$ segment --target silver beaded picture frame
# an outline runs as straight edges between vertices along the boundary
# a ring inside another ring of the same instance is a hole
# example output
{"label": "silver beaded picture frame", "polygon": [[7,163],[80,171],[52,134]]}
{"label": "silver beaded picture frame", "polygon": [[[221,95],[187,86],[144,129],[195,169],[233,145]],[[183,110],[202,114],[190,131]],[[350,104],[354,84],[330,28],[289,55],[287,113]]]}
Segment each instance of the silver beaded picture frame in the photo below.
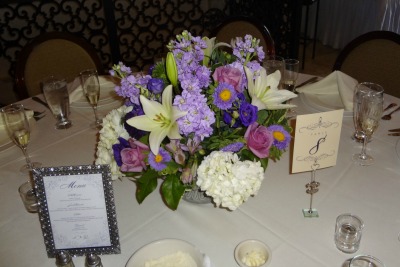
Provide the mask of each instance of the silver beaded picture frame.
{"label": "silver beaded picture frame", "polygon": [[32,170],[35,192],[38,202],[39,210],[38,212],[47,253],[49,258],[54,258],[59,251],[64,250],[75,256],[81,256],[89,253],[102,254],[117,254],[121,253],[113,187],[111,177],[110,165],[81,165],[77,166],[44,167],[36,168]]}

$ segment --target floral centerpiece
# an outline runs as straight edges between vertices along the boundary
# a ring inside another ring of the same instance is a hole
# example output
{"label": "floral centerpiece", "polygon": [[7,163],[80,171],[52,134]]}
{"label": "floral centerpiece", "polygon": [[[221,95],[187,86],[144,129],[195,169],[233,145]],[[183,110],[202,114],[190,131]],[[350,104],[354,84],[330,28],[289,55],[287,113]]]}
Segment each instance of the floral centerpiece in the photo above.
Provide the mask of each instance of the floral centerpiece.
{"label": "floral centerpiece", "polygon": [[167,206],[174,210],[178,207],[179,202],[185,191],[199,189],[212,198],[216,205],[234,210],[251,196],[256,195],[264,178],[264,174],[269,159],[278,160],[290,142],[290,129],[285,116],[287,109],[293,106],[284,102],[297,96],[288,90],[277,90],[281,75],[279,71],[268,75],[260,64],[265,56],[258,40],[249,35],[232,40],[232,44],[216,43],[215,38],[196,37],[185,31],[167,45],[169,52],[165,60],[155,64],[146,75],[132,73],[131,69],[122,63],[116,64],[110,72],[112,76],[120,78],[120,84],[115,87],[117,94],[127,99],[126,104],[110,112],[104,119],[96,154],[96,164],[111,164],[113,178],[130,177],[137,184],[136,197],[139,204],[158,187],[158,179],[162,181],[160,191]]}

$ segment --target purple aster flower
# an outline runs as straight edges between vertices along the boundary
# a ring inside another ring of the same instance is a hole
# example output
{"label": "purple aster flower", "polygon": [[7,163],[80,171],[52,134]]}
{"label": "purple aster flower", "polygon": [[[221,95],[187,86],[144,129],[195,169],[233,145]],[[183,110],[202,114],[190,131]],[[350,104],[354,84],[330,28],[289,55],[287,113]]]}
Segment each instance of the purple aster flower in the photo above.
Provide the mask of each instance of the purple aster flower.
{"label": "purple aster flower", "polygon": [[273,145],[277,147],[278,149],[283,150],[287,148],[291,140],[291,135],[285,130],[283,126],[279,125],[272,125],[267,128],[271,133],[272,131],[273,139],[274,137]]}
{"label": "purple aster flower", "polygon": [[148,161],[150,165],[153,169],[157,171],[161,171],[165,169],[167,167],[167,163],[171,161],[171,156],[167,151],[160,147],[159,152],[157,155],[155,155],[151,152],[148,157]]}
{"label": "purple aster flower", "polygon": [[214,101],[213,102],[214,105],[223,110],[226,110],[232,107],[233,102],[236,100],[236,92],[233,86],[227,83],[220,83],[213,94]]}
{"label": "purple aster flower", "polygon": [[239,117],[241,121],[242,124],[247,127],[257,120],[257,116],[258,108],[255,106],[251,104],[246,102],[242,102],[239,109]]}
{"label": "purple aster flower", "polygon": [[234,142],[236,143],[232,143],[220,149],[221,151],[226,152],[237,152],[241,150],[243,148],[244,144],[245,143],[239,142]]}
{"label": "purple aster flower", "polygon": [[147,87],[149,91],[155,94],[159,94],[163,91],[164,87],[164,83],[162,79],[158,78],[150,78],[148,82]]}

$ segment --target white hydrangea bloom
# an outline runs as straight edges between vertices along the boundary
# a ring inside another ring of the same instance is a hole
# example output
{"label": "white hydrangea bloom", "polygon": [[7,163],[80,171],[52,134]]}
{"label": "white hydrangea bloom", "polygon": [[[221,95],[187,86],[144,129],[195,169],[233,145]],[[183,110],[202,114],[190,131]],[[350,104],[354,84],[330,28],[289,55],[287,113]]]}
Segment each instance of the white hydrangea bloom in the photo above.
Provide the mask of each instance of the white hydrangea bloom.
{"label": "white hydrangea bloom", "polygon": [[112,145],[118,143],[118,137],[121,137],[125,139],[129,139],[129,134],[121,123],[121,118],[127,113],[132,110],[132,106],[128,107],[124,105],[119,108],[112,110],[107,116],[103,118],[103,126],[100,132],[100,136],[99,141],[97,145],[96,158],[95,164],[110,164],[112,179],[115,180],[124,175],[119,171],[119,168],[114,159]]}
{"label": "white hydrangea bloom", "polygon": [[197,180],[196,184],[208,195],[212,197],[215,203],[231,210],[235,210],[251,196],[257,194],[264,178],[264,171],[259,161],[255,162],[249,161],[240,161],[237,155],[231,152],[213,151],[211,154],[204,158],[197,171]]}

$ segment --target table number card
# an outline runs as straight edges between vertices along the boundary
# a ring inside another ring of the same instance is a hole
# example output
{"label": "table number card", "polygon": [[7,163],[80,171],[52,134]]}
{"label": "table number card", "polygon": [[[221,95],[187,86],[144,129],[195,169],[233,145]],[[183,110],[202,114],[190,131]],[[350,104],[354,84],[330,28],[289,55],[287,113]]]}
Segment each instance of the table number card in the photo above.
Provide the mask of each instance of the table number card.
{"label": "table number card", "polygon": [[311,171],[313,165],[318,164],[318,169],[329,167],[336,165],[341,128],[342,126],[343,110],[337,110],[333,111],[297,116],[296,121],[292,167],[292,173]]}
{"label": "table number card", "polygon": [[54,257],[58,250],[67,250],[73,255],[83,255],[89,253],[103,254],[120,253],[120,248],[113,192],[109,166],[105,165],[85,165],[81,166],[54,167],[44,168],[37,168],[33,170],[36,194],[39,201],[39,214],[47,251],[49,257]]}

